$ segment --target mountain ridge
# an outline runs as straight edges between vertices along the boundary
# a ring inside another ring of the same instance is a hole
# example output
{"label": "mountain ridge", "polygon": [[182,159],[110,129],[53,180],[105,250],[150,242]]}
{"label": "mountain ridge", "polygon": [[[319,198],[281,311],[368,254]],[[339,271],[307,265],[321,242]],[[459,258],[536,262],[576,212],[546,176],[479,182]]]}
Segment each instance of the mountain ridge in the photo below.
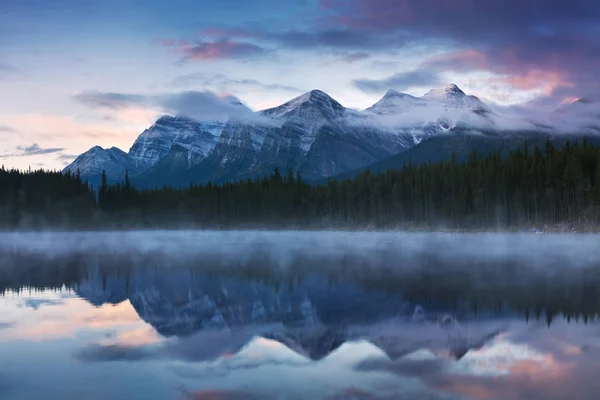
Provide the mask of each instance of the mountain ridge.
{"label": "mountain ridge", "polygon": [[[127,169],[137,187],[183,186],[193,183],[220,182],[261,177],[276,168],[282,170],[293,169],[311,182],[358,171],[408,151],[422,143],[443,133],[473,131],[485,133],[503,132],[502,126],[508,124],[509,119],[496,113],[476,96],[467,94],[454,84],[450,84],[441,89],[433,89],[419,97],[390,89],[373,105],[362,111],[347,108],[323,91],[316,89],[300,95],[278,106],[250,113],[251,118],[229,116],[226,120],[200,121],[184,116],[163,116],[137,137],[128,153],[96,146],[79,156],[64,172],[79,170],[83,178],[96,182],[103,169],[111,182],[122,179]],[[238,98],[232,96],[223,100],[249,111]],[[514,124],[526,122],[509,120]]]}

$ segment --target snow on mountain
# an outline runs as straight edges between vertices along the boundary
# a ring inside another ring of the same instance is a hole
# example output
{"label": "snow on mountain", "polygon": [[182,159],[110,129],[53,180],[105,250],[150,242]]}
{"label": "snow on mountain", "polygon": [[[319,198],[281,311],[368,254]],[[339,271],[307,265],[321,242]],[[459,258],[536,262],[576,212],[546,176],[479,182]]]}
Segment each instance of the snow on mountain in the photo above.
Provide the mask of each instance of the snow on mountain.
{"label": "snow on mountain", "polygon": [[188,149],[188,160],[190,165],[197,164],[213,150],[225,125],[225,121],[201,122],[182,116],[162,116],[152,126],[140,134],[130,149],[129,154],[136,160],[147,168],[151,167],[168,154],[172,146],[176,145]]}
{"label": "snow on mountain", "polygon": [[346,108],[321,90],[313,90],[295,98],[277,107],[260,111],[263,121],[231,121],[226,125],[214,150],[205,160],[192,169],[183,178],[188,182],[219,182],[224,180],[254,178],[271,173],[275,167],[285,170],[290,169],[300,172],[305,179],[312,180],[334,175],[343,171],[352,170],[395,154],[414,145],[413,137],[403,132],[399,134],[382,128],[368,118],[364,113]]}
{"label": "snow on mountain", "polygon": [[444,106],[457,108],[467,110],[473,112],[485,112],[490,110],[478,97],[471,95],[466,95],[456,84],[451,84],[442,89],[432,89],[421,98],[433,102],[437,102],[443,104]]}
{"label": "snow on mountain", "polygon": [[455,84],[451,84],[442,89],[434,89],[420,97],[413,96],[390,89],[378,102],[364,111],[372,123],[397,134],[403,133],[412,137],[415,145],[428,138],[450,130],[458,126],[468,126],[478,129],[492,129],[504,123],[501,117],[493,113],[490,108],[475,96],[467,95]]}
{"label": "snow on mountain", "polygon": [[271,173],[274,168],[298,170],[306,179],[319,179],[359,168],[405,151],[429,138],[458,126],[491,129],[507,123],[494,113],[477,97],[466,94],[454,84],[418,97],[390,90],[375,104],[363,111],[346,108],[323,91],[313,90],[297,97],[279,106],[254,113],[247,109],[237,97],[229,96],[222,99],[228,103],[242,108],[245,112],[230,116],[229,120],[199,121],[183,116],[163,116],[138,136],[128,154],[111,150],[93,149],[78,158],[65,171],[80,168],[82,176],[99,175],[104,168],[112,179],[120,179],[127,168],[143,185],[184,184],[191,182],[219,182],[227,180],[253,178]]}
{"label": "snow on mountain", "polygon": [[261,114],[277,120],[284,120],[288,124],[303,131],[304,135],[302,135],[301,148],[305,153],[309,151],[317,136],[318,129],[330,122],[343,118],[346,110],[343,106],[324,92],[319,90],[313,90],[287,102],[280,106],[262,111]]}
{"label": "snow on mountain", "polygon": [[[227,117],[221,117],[206,121],[198,121],[185,116],[172,116],[166,115],[161,117],[149,128],[140,134],[131,147],[128,154],[116,148],[105,150],[97,146],[84,153],[63,170],[63,172],[80,170],[82,177],[92,180],[97,182],[104,169],[109,180],[119,180],[123,178],[126,169],[131,176],[135,176],[151,168],[170,153],[173,146],[177,147],[177,153],[180,157],[181,149],[185,150],[186,168],[199,163],[213,150],[227,121]],[[241,115],[253,113],[235,96],[226,96],[221,99],[229,105],[233,105],[235,110],[239,110]]]}
{"label": "snow on mountain", "polygon": [[390,89],[380,100],[364,111],[380,115],[393,115],[407,111],[415,107],[426,107],[428,103],[426,99],[417,97]]}
{"label": "snow on mountain", "polygon": [[327,119],[331,119],[343,116],[345,109],[343,106],[324,92],[319,90],[312,90],[281,105],[273,108],[262,111],[262,114],[275,118],[290,118],[295,117],[302,120],[317,121],[323,118]]}
{"label": "snow on mountain", "polygon": [[63,173],[70,172],[74,174],[79,170],[82,177],[87,178],[91,178],[92,183],[99,179],[103,170],[106,171],[107,179],[111,181],[117,181],[123,179],[128,170],[130,175],[134,175],[140,172],[144,169],[142,164],[123,151],[115,147],[104,149],[100,146],[96,146],[77,157],[72,163],[63,170]]}
{"label": "snow on mountain", "polygon": [[399,115],[406,116],[403,122],[412,123],[422,122],[427,123],[431,123],[443,118],[450,118],[457,121],[461,118],[472,118],[472,114],[483,115],[492,111],[477,96],[467,95],[456,85],[451,84],[442,89],[433,89],[421,97],[417,97],[391,90],[386,93],[383,98],[372,106],[366,109],[365,112],[382,116],[395,116]]}

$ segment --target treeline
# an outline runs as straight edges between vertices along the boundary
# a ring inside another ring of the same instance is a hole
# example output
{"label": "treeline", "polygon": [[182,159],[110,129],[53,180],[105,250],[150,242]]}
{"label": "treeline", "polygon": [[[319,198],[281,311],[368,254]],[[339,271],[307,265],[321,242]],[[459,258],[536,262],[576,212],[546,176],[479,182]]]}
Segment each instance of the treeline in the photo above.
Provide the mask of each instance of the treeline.
{"label": "treeline", "polygon": [[36,212],[48,223],[68,215],[69,220],[86,221],[92,228],[170,228],[185,227],[216,228],[246,227],[273,228],[401,228],[498,229],[525,228],[540,229],[561,226],[565,229],[594,230],[600,225],[600,150],[583,141],[555,148],[548,140],[544,148],[529,148],[528,144],[504,158],[498,151],[483,157],[474,151],[467,162],[459,163],[452,156],[446,161],[416,166],[409,163],[401,169],[379,173],[365,172],[351,180],[340,181],[332,180],[323,185],[311,185],[291,170],[284,174],[277,170],[261,179],[220,184],[192,185],[179,189],[166,187],[150,190],[135,190],[127,175],[122,183],[109,185],[104,177],[97,195],[77,176],[43,172],[23,173],[0,170],[0,184],[4,188],[0,200],[4,213],[2,221],[8,227],[23,226],[21,216],[28,215],[28,223]]}
{"label": "treeline", "polygon": [[7,170],[3,165],[0,169],[0,228],[7,229],[33,229],[59,227],[84,228],[89,225],[90,219],[97,208],[96,196],[87,183],[82,181],[80,175],[64,174],[57,171],[52,172],[41,170],[23,172],[15,169]]}

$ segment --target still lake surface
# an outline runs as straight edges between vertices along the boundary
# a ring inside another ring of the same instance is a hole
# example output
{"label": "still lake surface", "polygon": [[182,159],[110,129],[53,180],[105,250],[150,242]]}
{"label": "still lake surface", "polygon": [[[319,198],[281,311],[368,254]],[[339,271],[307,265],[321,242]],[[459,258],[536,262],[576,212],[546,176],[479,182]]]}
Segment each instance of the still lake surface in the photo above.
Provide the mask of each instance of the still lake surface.
{"label": "still lake surface", "polygon": [[42,233],[0,234],[0,399],[554,399],[596,399],[600,390],[600,323],[600,235],[288,232],[158,232],[112,233]]}

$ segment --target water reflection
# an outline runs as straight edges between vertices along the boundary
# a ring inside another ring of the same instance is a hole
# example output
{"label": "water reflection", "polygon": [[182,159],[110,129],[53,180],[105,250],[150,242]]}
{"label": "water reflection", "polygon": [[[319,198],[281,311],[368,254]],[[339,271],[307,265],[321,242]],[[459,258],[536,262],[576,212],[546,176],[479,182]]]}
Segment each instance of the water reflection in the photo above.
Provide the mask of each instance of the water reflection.
{"label": "water reflection", "polygon": [[[261,239],[240,245],[238,236],[230,234],[176,234],[160,233],[151,245],[132,236],[87,235],[28,241],[12,236],[0,244],[0,398],[195,398],[328,398],[422,398],[527,399],[593,398],[600,386],[594,376],[600,369],[598,325],[600,271],[593,237],[563,237],[559,247],[554,237],[494,237],[495,248],[486,253],[479,248],[491,238],[379,235],[377,240],[365,245],[365,236],[323,237],[315,242],[313,237],[263,234]],[[591,252],[573,255],[573,248],[583,248]]]}

